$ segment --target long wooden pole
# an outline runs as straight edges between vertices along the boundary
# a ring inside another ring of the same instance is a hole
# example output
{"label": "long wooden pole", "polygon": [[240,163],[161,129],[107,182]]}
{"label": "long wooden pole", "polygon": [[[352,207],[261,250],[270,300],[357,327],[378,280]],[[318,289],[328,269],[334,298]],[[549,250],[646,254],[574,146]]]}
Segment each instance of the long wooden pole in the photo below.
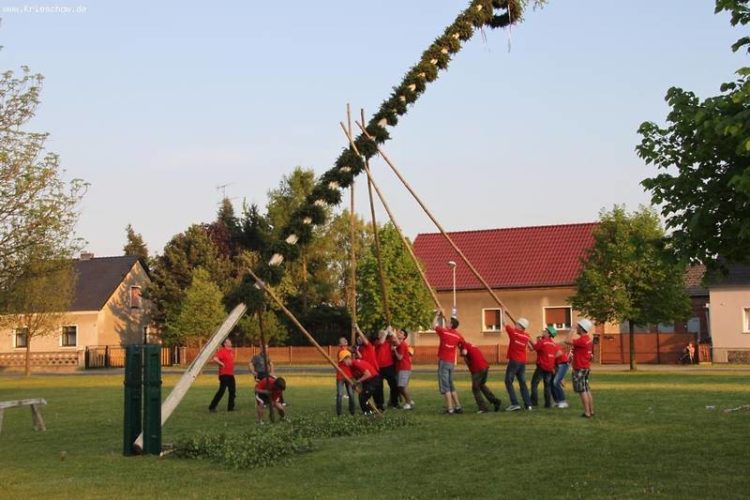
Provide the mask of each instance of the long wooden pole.
{"label": "long wooden pole", "polygon": [[[368,192],[371,215],[378,267],[380,284],[383,303],[383,309],[387,325],[391,325],[392,321],[388,300],[387,290],[385,280],[380,243],[379,234],[376,221],[374,203],[372,191],[372,184],[368,175]],[[369,160],[364,157],[365,170],[369,170]],[[361,119],[364,124],[364,110],[360,110]],[[354,144],[350,139],[350,143],[353,147]]]}
{"label": "long wooden pole", "polygon": [[[257,286],[263,290],[268,294],[287,316],[326,360],[341,374],[346,381],[356,388],[356,384],[337,364],[318,343],[291,312],[285,307],[283,303],[275,294],[258,276],[254,274],[252,270],[247,271],[256,282]],[[373,403],[368,400],[368,404],[376,414],[380,413]]]}
{"label": "long wooden pole", "polygon": [[[366,164],[365,171],[369,181],[372,185],[389,217],[397,231],[405,248],[406,248],[435,304],[437,309],[444,315],[444,310],[436,293],[429,283],[428,279],[417,258],[410,243],[409,243],[399,225],[385,198],[374,179],[368,166]],[[346,135],[355,151],[359,154],[354,144],[352,135],[344,129]],[[340,124],[343,128],[343,124]]]}
{"label": "long wooden pole", "polygon": [[[209,340],[203,347],[199,354],[188,367],[178,382],[167,397],[163,402],[161,408],[161,425],[162,427],[181,401],[192,384],[216,350],[230,333],[232,329],[245,313],[247,309],[246,305],[241,303],[234,308],[224,322],[216,331]],[[133,444],[138,449],[142,449],[143,445],[143,433],[141,433]]]}
{"label": "long wooden pole", "polygon": [[[355,225],[356,221],[355,216],[355,181],[353,178],[350,187],[350,295],[350,313],[352,321],[351,324],[351,345],[354,346],[356,339],[357,310],[356,289],[356,229]],[[349,136],[352,134],[351,111],[349,103],[347,103],[347,115]]]}
{"label": "long wooden pole", "polygon": [[[497,296],[488,283],[484,279],[448,234],[419,197],[385,153],[378,145],[377,150],[380,155],[393,171],[402,183],[412,195],[423,210],[474,275],[484,286],[495,301],[505,312],[511,321],[515,321],[514,317],[509,310]],[[374,141],[361,123],[355,121],[356,124],[367,138]]]}

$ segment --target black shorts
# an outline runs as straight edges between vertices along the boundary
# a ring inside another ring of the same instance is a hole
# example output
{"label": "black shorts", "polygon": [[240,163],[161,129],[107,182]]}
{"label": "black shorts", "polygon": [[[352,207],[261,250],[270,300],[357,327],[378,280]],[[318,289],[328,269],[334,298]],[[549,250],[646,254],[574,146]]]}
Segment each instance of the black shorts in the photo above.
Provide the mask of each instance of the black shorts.
{"label": "black shorts", "polygon": [[265,393],[260,393],[256,392],[255,395],[256,403],[262,406],[268,406],[270,403],[270,395]]}

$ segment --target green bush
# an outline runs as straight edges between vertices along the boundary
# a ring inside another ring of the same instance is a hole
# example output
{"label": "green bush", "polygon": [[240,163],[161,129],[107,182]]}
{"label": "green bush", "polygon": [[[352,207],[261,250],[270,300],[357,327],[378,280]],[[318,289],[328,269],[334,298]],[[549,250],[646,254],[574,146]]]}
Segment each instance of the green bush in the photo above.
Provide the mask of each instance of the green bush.
{"label": "green bush", "polygon": [[258,426],[251,430],[239,433],[211,433],[203,432],[191,437],[178,438],[174,447],[174,455],[181,458],[211,459],[237,469],[243,469],[270,466],[288,462],[292,456],[314,450],[313,440],[367,434],[386,431],[410,425],[410,420],[404,415],[381,417],[355,418],[317,417],[302,416],[273,425]]}

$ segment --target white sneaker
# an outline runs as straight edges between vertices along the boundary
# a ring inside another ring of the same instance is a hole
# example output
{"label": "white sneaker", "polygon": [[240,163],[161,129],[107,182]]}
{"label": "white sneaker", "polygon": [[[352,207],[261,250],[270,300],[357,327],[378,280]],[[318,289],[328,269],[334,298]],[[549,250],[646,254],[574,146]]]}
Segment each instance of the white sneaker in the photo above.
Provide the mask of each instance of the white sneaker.
{"label": "white sneaker", "polygon": [[566,401],[562,401],[558,403],[557,407],[560,409],[564,409],[569,407],[569,405]]}
{"label": "white sneaker", "polygon": [[413,406],[411,404],[407,403],[402,406],[403,411],[404,410],[412,410],[413,408]]}
{"label": "white sneaker", "polygon": [[510,405],[504,410],[508,412],[509,412],[521,410],[521,407],[518,405]]}

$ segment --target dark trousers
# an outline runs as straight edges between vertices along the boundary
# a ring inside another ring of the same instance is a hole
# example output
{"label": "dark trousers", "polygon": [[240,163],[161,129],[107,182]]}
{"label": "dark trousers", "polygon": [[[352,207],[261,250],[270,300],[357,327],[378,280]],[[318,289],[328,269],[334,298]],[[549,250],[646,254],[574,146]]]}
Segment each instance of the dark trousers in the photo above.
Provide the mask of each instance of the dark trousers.
{"label": "dark trousers", "polygon": [[502,402],[497,398],[494,395],[486,385],[489,369],[486,369],[479,372],[471,374],[472,382],[472,391],[479,410],[487,411],[488,409],[484,399],[485,398],[498,409]]}
{"label": "dark trousers", "polygon": [[363,382],[359,396],[360,407],[363,413],[370,411],[367,403],[371,396],[373,397],[376,407],[380,410],[382,409],[384,404],[382,386],[382,378],[378,375],[370,379]]}
{"label": "dark trousers", "polygon": [[505,384],[510,400],[511,405],[518,405],[518,401],[516,395],[513,385],[514,379],[518,379],[521,395],[526,407],[531,406],[528,388],[525,379],[525,363],[521,363],[513,360],[509,360],[506,370],[505,377]]}
{"label": "dark trousers", "polygon": [[[398,396],[399,394],[397,384],[397,372],[394,364],[386,367],[381,368],[379,372],[382,378],[388,383],[389,389],[389,403],[388,403],[390,407],[398,407]],[[381,389],[382,387],[382,381],[381,383]]]}
{"label": "dark trousers", "polygon": [[219,380],[220,386],[213,399],[209,407],[210,410],[215,410],[223,396],[226,389],[229,389],[228,411],[233,411],[235,406],[236,388],[235,377],[232,375],[220,375]]}
{"label": "dark trousers", "polygon": [[336,409],[336,414],[341,416],[343,407],[343,397],[345,392],[348,397],[348,403],[349,413],[354,416],[355,412],[355,407],[354,392],[352,387],[344,380],[337,380]]}
{"label": "dark trousers", "polygon": [[531,387],[531,402],[532,406],[538,406],[538,385],[541,380],[543,383],[545,409],[551,407],[552,385],[553,372],[547,372],[543,370],[538,366],[537,366],[532,378]]}

